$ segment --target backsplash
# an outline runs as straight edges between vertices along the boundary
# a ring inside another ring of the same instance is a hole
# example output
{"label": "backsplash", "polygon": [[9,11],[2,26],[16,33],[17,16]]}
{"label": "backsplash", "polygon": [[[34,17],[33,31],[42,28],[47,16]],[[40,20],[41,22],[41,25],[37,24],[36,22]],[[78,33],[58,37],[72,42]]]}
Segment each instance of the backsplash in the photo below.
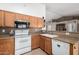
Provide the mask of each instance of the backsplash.
{"label": "backsplash", "polygon": [[9,34],[15,34],[11,32],[14,30],[13,29],[13,28],[4,27],[0,27],[0,35],[6,34],[4,35]]}

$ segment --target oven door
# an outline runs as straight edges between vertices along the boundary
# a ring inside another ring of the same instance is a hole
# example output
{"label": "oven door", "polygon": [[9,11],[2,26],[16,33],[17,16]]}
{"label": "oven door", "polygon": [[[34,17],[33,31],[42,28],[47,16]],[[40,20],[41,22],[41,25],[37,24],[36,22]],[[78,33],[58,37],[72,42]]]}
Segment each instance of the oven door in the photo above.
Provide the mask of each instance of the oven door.
{"label": "oven door", "polygon": [[15,37],[15,50],[18,50],[26,48],[31,46],[31,36],[29,35],[30,36],[27,36],[23,37],[25,36],[21,37],[23,36]]}

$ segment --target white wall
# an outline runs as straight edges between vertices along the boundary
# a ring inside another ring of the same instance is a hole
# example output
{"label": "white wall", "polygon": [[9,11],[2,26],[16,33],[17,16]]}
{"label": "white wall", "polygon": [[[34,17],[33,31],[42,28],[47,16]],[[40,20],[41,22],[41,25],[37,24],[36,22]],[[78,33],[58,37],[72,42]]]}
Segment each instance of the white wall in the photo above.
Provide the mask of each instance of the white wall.
{"label": "white wall", "polygon": [[0,3],[0,8],[1,10],[5,10],[15,12],[29,15],[41,17],[44,16],[45,18],[45,5],[44,4],[36,3],[29,3],[31,4],[27,3]]}

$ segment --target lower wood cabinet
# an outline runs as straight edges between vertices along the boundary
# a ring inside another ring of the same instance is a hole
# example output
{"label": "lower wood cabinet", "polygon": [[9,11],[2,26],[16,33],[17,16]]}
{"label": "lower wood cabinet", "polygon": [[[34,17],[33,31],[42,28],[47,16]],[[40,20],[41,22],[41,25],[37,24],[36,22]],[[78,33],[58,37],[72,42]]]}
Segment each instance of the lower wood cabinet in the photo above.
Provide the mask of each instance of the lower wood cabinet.
{"label": "lower wood cabinet", "polygon": [[79,55],[79,42],[78,42],[74,44],[73,47],[73,55]]}
{"label": "lower wood cabinet", "polygon": [[52,43],[51,39],[43,36],[40,36],[40,48],[48,54],[50,54],[48,55],[52,54]]}
{"label": "lower wood cabinet", "polygon": [[32,35],[32,41],[31,39],[32,43],[31,41],[32,46],[31,44],[32,50],[40,47],[39,46],[40,41],[39,43],[40,37],[40,36],[36,34]]}
{"label": "lower wood cabinet", "polygon": [[35,34],[37,35],[32,35],[32,41],[31,45],[32,43],[31,47],[32,45],[32,50],[38,48],[40,48],[48,54],[50,54],[48,55],[52,54],[52,43],[51,39],[40,35]]}
{"label": "lower wood cabinet", "polygon": [[45,38],[45,52],[49,53],[47,54],[52,54],[52,42],[50,38]]}
{"label": "lower wood cabinet", "polygon": [[45,50],[45,37],[40,35],[40,47],[44,52]]}
{"label": "lower wood cabinet", "polygon": [[14,53],[14,38],[1,38],[0,41],[0,55],[13,55]]}

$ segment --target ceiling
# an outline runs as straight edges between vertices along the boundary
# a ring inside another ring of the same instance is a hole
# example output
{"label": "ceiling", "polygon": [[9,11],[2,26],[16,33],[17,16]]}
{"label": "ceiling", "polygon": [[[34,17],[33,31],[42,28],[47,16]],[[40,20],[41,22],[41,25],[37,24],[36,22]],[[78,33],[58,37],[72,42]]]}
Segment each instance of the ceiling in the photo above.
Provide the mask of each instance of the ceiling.
{"label": "ceiling", "polygon": [[75,15],[79,15],[79,3],[47,3],[46,6],[46,19],[47,21],[52,19],[56,19],[60,17],[65,16]]}

